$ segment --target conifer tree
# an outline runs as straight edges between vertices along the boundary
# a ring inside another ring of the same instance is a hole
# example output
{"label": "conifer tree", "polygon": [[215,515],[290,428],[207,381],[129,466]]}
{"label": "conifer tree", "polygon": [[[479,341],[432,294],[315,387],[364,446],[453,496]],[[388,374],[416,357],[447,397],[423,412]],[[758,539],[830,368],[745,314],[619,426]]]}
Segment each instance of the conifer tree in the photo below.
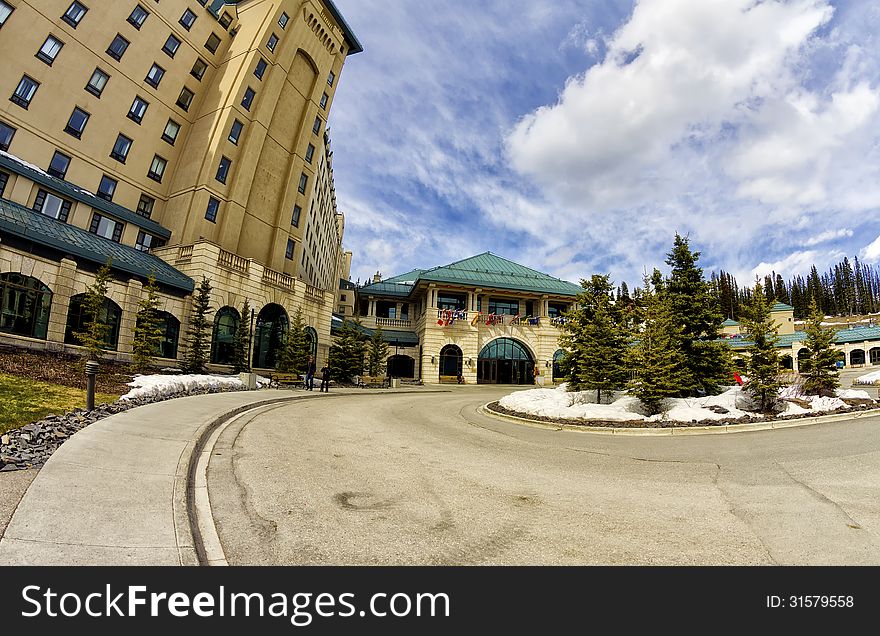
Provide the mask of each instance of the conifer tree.
{"label": "conifer tree", "polygon": [[246,298],[241,311],[241,318],[238,322],[234,337],[234,343],[232,365],[233,373],[249,373],[251,369],[248,357],[249,346],[251,335],[250,325],[251,317],[250,315],[251,311],[249,302]]}
{"label": "conifer tree", "polygon": [[384,375],[387,367],[388,349],[388,345],[385,341],[381,326],[377,326],[369,342],[367,353],[367,361],[368,375],[373,376],[380,376]]}
{"label": "conifer tree", "polygon": [[87,316],[87,321],[83,324],[84,330],[72,333],[74,336],[87,351],[87,360],[99,361],[103,355],[110,330],[105,310],[106,296],[111,278],[111,269],[112,261],[108,260],[96,273],[94,282],[87,288],[83,298],[81,308],[83,315]]}
{"label": "conifer tree", "polygon": [[839,385],[838,370],[836,364],[840,354],[833,346],[836,334],[834,330],[823,329],[821,324],[824,318],[814,298],[810,305],[810,316],[805,328],[807,335],[804,343],[808,353],[807,357],[800,360],[800,373],[806,376],[804,388],[807,393],[815,395],[835,390]]}
{"label": "conifer tree", "polygon": [[164,335],[160,326],[159,309],[160,301],[158,287],[155,276],[152,272],[144,288],[146,295],[138,302],[139,308],[132,347],[132,359],[135,372],[144,373],[148,368],[151,361],[159,352],[161,343]]}
{"label": "conifer tree", "polygon": [[209,278],[204,277],[192,299],[192,310],[185,345],[186,350],[182,369],[185,373],[194,374],[204,373],[209,354],[210,340],[209,331],[211,324],[209,317],[213,311],[210,307],[210,297],[212,289]]}
{"label": "conifer tree", "polygon": [[354,377],[363,374],[365,353],[368,339],[360,329],[360,321],[345,320],[337,335],[335,343],[330,347],[329,358],[329,364],[333,371],[335,377],[344,382],[351,382]]}
{"label": "conifer tree", "polygon": [[759,402],[761,412],[768,412],[777,399],[778,390],[783,385],[779,378],[779,355],[775,345],[779,337],[779,327],[772,318],[771,306],[760,283],[757,280],[750,304],[742,320],[743,333],[752,343],[748,348],[749,357],[747,366],[749,379],[746,389],[749,394]]}
{"label": "conifer tree", "polygon": [[277,370],[288,373],[305,374],[308,368],[308,359],[311,355],[310,340],[305,330],[305,325],[301,311],[298,309],[290,326],[285,345],[277,364]]}

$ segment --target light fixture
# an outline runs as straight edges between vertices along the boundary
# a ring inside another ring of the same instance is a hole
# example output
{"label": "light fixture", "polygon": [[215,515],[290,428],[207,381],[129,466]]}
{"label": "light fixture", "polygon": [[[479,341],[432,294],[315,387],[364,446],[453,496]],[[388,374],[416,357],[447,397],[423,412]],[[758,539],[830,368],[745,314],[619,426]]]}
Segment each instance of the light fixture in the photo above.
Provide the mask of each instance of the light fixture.
{"label": "light fixture", "polygon": [[434,364],[435,362],[435,357],[433,356],[431,356],[431,363]]}
{"label": "light fixture", "polygon": [[551,365],[551,362],[549,361],[550,360],[546,361],[546,366],[548,369]]}

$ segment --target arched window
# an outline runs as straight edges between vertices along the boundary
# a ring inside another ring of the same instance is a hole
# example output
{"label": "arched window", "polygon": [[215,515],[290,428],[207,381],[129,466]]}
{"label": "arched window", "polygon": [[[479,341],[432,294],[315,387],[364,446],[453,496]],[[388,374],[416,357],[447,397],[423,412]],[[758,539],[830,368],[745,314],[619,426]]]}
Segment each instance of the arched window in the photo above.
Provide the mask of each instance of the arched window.
{"label": "arched window", "polygon": [[[81,294],[72,297],[70,301],[64,340],[66,344],[81,345],[83,344],[74,334],[78,332],[84,332],[86,323],[92,319],[84,310],[83,305],[85,295]],[[122,310],[116,303],[105,297],[103,305],[99,313],[98,322],[110,326],[104,341],[104,349],[116,351],[118,344],[119,329]]]}
{"label": "arched window", "polygon": [[283,308],[276,304],[269,304],[262,309],[257,319],[254,332],[254,350],[252,367],[262,369],[274,369],[285,344],[289,327],[289,317]]}
{"label": "arched window", "polygon": [[563,378],[564,376],[561,366],[566,353],[561,349],[555,352],[553,357],[552,368],[552,378],[555,382],[555,380]]}
{"label": "arched window", "polygon": [[478,361],[478,383],[493,384],[533,384],[535,367],[533,358],[526,347],[518,341],[507,338],[499,338],[486,345],[480,353]]}
{"label": "arched window", "polygon": [[870,361],[872,365],[880,365],[880,348],[872,348],[869,353],[870,353]]}
{"label": "arched window", "polygon": [[226,306],[220,309],[215,315],[211,351],[211,364],[231,365],[234,358],[235,337],[240,321],[240,314],[235,308]]}
{"label": "arched window", "polygon": [[866,364],[866,354],[864,350],[856,349],[850,352],[850,366],[862,366]]}
{"label": "arched window", "polygon": [[317,333],[315,329],[311,327],[305,327],[304,331],[309,340],[309,352],[316,362],[317,360],[318,338]]}
{"label": "arched window", "polygon": [[440,376],[452,377],[456,377],[462,373],[463,357],[462,351],[457,345],[447,345],[440,351]]}
{"label": "arched window", "polygon": [[46,339],[51,305],[52,294],[48,287],[35,278],[16,273],[0,273],[0,332],[42,339]]}
{"label": "arched window", "polygon": [[515,340],[504,338],[499,338],[486,345],[481,352],[479,358],[484,359],[513,360],[523,360],[531,362],[533,358],[528,351],[522,344]]}
{"label": "arched window", "polygon": [[[153,354],[156,357],[167,359],[176,359],[177,355],[180,326],[179,320],[171,314],[160,310],[157,314],[157,328],[162,333],[162,338]],[[141,311],[138,315],[137,321],[139,326],[141,322]]]}
{"label": "arched window", "polygon": [[405,378],[409,379],[415,377],[415,360],[409,356],[401,355],[390,356],[387,363],[388,373],[391,377],[398,378]]}

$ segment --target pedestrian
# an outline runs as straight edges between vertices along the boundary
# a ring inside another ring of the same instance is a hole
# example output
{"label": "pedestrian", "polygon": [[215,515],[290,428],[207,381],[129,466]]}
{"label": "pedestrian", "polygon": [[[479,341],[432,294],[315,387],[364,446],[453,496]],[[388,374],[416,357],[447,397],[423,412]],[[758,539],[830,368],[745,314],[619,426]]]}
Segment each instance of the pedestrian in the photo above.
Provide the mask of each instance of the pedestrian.
{"label": "pedestrian", "polygon": [[316,364],[314,358],[310,355],[308,362],[307,370],[306,375],[306,390],[313,390],[314,382],[314,377],[316,373]]}
{"label": "pedestrian", "polygon": [[329,392],[329,384],[331,377],[329,366],[326,363],[321,370],[322,378],[322,382],[320,388],[321,392]]}

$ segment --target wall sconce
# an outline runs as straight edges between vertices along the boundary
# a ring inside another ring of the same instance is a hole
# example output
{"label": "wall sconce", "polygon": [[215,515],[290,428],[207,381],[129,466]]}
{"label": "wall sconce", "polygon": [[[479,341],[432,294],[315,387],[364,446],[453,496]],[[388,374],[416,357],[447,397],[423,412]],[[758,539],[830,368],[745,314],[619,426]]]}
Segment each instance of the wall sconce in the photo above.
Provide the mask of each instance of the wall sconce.
{"label": "wall sconce", "polygon": [[431,356],[431,363],[434,364],[435,364],[435,356]]}
{"label": "wall sconce", "polygon": [[549,368],[551,367],[551,363],[548,359],[548,361],[546,361],[546,367]]}
{"label": "wall sconce", "polygon": [[470,368],[473,364],[473,362],[471,358],[469,358],[467,362],[467,363]]}

